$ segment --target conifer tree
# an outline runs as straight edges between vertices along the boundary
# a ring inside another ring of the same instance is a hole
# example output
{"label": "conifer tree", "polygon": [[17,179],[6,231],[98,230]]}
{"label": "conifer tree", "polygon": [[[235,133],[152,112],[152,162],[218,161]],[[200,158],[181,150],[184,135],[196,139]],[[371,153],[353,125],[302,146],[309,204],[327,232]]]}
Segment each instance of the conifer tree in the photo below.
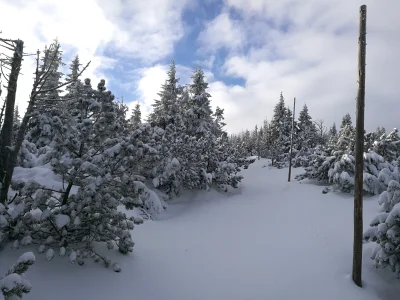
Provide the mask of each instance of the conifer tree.
{"label": "conifer tree", "polygon": [[306,149],[313,148],[316,146],[316,134],[317,136],[315,125],[312,120],[311,116],[309,114],[307,105],[305,104],[299,114],[298,123],[298,130],[297,137],[296,141],[297,141],[299,149],[306,148]]}
{"label": "conifer tree", "polygon": [[39,148],[49,146],[51,147],[51,143],[54,137],[53,126],[53,117],[61,115],[60,106],[61,98],[60,96],[61,90],[57,88],[61,85],[61,81],[63,74],[59,69],[60,67],[64,65],[62,61],[62,52],[57,38],[50,47],[45,49],[42,58],[41,56],[40,76],[47,72],[47,80],[45,80],[39,84],[38,89],[41,93],[40,98],[37,99],[36,108],[33,115],[30,120],[28,127],[27,139]]}
{"label": "conifer tree", "polygon": [[343,154],[344,153],[353,154],[355,145],[355,131],[352,125],[351,117],[348,113],[342,118],[341,128],[338,134],[335,150],[339,151]]}
{"label": "conifer tree", "polygon": [[284,98],[281,92],[279,101],[274,109],[274,113],[273,118],[271,122],[271,155],[273,164],[277,166],[281,166],[282,160],[281,162],[282,156],[286,153],[287,155],[290,144],[290,132],[291,116],[291,111],[286,108]]}
{"label": "conifer tree", "polygon": [[198,137],[204,137],[211,130],[213,121],[212,118],[213,113],[211,107],[210,103],[210,99],[211,95],[207,92],[208,84],[205,80],[204,72],[200,67],[196,67],[196,68],[192,77],[192,82],[189,89],[191,95],[188,112],[189,119],[188,128],[189,133]]}
{"label": "conifer tree", "polygon": [[329,140],[335,138],[336,138],[337,134],[337,131],[336,124],[335,122],[329,130]]}
{"label": "conifer tree", "polygon": [[134,129],[138,128],[138,126],[142,123],[141,118],[141,112],[140,105],[138,102],[135,106],[135,107],[132,112],[132,114],[129,121],[131,128]]}
{"label": "conifer tree", "polygon": [[382,134],[374,143],[372,147],[372,150],[381,155],[389,162],[392,162],[396,160],[400,155],[400,139],[397,128],[395,128],[388,134]]}
{"label": "conifer tree", "polygon": [[389,182],[386,190],[379,196],[379,203],[381,207],[381,211],[370,223],[371,228],[368,228],[364,234],[364,240],[377,243],[371,257],[374,261],[375,267],[384,268],[388,267],[392,271],[400,278],[400,204],[400,195],[399,170],[397,165],[396,169],[391,171],[387,169],[381,170],[380,177],[386,178]]}
{"label": "conifer tree", "polygon": [[[2,214],[7,223],[18,222],[19,218],[25,218],[19,227],[8,227],[7,235],[12,238],[16,245],[31,241],[40,245],[38,253],[45,253],[50,261],[57,249],[63,257],[66,253],[72,263],[82,264],[89,255],[104,262],[107,267],[111,261],[92,247],[94,242],[104,242],[109,249],[116,248],[123,254],[132,252],[134,244],[130,232],[134,225],[142,223],[143,219],[138,214],[129,217],[117,208],[124,205],[126,209],[140,208],[144,210],[161,211],[164,205],[148,190],[142,181],[146,179],[138,174],[138,165],[155,155],[157,151],[142,141],[137,135],[126,135],[125,124],[125,108],[115,103],[113,94],[106,89],[104,80],[100,81],[95,91],[91,86],[90,80],[86,78],[78,101],[64,102],[68,108],[62,116],[53,118],[55,136],[53,152],[54,158],[50,161],[53,172],[63,180],[63,188],[59,190],[50,189],[32,181],[13,181],[13,189],[18,191],[18,195],[14,200],[15,207],[13,215]],[[29,212],[37,207],[42,211],[40,219],[35,219]],[[118,271],[119,267],[114,266],[114,270]]]}
{"label": "conifer tree", "polygon": [[224,121],[224,110],[217,106],[216,111],[215,111],[213,116],[214,118],[214,135],[217,137],[221,137],[221,135],[222,135],[226,136],[227,134],[224,130],[223,128],[227,125],[226,124]]}
{"label": "conifer tree", "polygon": [[157,95],[161,98],[154,101],[153,107],[153,111],[149,117],[149,121],[154,125],[152,126],[157,126],[165,130],[168,124],[174,123],[175,121],[174,117],[176,117],[178,108],[177,103],[181,90],[178,84],[179,78],[176,78],[176,68],[175,61],[172,61],[169,70],[167,74],[167,79],[163,86],[161,92]]}

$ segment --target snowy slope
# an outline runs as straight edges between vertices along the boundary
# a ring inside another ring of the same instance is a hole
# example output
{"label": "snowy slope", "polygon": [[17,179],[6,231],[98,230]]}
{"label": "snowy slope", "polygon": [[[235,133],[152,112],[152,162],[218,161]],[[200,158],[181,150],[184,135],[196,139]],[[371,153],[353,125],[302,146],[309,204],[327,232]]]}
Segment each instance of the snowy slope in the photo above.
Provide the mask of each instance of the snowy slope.
{"label": "snowy slope", "polygon": [[[37,255],[37,263],[26,273],[33,286],[32,292],[23,299],[39,300],[46,299],[70,300],[75,299],[131,299],[150,300],[163,299],[186,300],[228,300],[303,299],[311,300],[346,299],[397,299],[400,292],[400,282],[394,278],[394,274],[386,270],[375,270],[370,259],[372,245],[364,245],[363,289],[356,287],[350,279],[352,256],[352,196],[333,193],[321,194],[322,187],[307,183],[287,182],[287,169],[279,170],[261,167],[268,162],[261,160],[251,165],[244,173],[245,178],[240,188],[227,195],[214,191],[208,192],[188,193],[171,204],[167,212],[159,216],[156,221],[148,221],[134,229],[133,235],[136,245],[132,255],[124,256],[112,251],[109,256],[120,262],[123,269],[119,274],[91,262],[83,266],[71,265],[66,259],[56,258],[51,262],[45,261],[43,256]],[[14,252],[7,249],[1,253],[0,274],[29,248],[24,248]],[[378,210],[377,197],[365,199],[365,228]],[[297,169],[294,175],[303,170]]]}

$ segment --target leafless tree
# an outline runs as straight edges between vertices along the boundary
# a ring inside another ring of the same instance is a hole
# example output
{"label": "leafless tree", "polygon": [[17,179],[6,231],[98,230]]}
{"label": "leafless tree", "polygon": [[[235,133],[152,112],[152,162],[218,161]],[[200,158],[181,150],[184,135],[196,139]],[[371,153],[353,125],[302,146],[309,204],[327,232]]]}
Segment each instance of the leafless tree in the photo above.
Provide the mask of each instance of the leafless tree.
{"label": "leafless tree", "polygon": [[[0,136],[0,182],[1,186],[0,191],[0,202],[3,203],[1,193],[5,183],[6,172],[9,162],[12,140],[13,126],[14,110],[16,97],[18,77],[19,77],[23,55],[23,41],[19,40],[0,39],[0,46],[5,49],[13,52],[12,57],[4,53],[0,59],[0,68],[1,74],[7,84],[7,94],[1,114],[2,126]],[[9,71],[9,75],[7,77],[5,69]],[[4,120],[2,119],[4,114]]]}
{"label": "leafless tree", "polygon": [[327,128],[324,124],[324,120],[322,119],[316,119],[314,122],[315,125],[317,129],[317,131],[320,137],[323,138],[327,133]]}

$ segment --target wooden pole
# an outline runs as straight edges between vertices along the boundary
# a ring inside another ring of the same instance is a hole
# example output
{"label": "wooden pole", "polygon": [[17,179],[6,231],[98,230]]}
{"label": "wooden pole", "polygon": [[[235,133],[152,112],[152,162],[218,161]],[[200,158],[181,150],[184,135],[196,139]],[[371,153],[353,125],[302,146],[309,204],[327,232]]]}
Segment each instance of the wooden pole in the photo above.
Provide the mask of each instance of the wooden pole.
{"label": "wooden pole", "polygon": [[365,84],[366,38],[366,20],[367,6],[363,4],[360,8],[359,41],[358,67],[359,71],[359,86],[357,95],[356,114],[356,122],[355,165],[355,177],[354,200],[354,231],[353,254],[353,259],[352,278],[356,285],[362,288],[362,256],[363,234],[363,163],[364,141],[364,120],[365,98]]}
{"label": "wooden pole", "polygon": [[294,98],[293,108],[292,125],[291,135],[290,148],[289,166],[288,181],[289,183],[291,180],[291,173],[292,163],[293,145],[293,138],[294,128],[295,112],[295,108],[296,98]]}

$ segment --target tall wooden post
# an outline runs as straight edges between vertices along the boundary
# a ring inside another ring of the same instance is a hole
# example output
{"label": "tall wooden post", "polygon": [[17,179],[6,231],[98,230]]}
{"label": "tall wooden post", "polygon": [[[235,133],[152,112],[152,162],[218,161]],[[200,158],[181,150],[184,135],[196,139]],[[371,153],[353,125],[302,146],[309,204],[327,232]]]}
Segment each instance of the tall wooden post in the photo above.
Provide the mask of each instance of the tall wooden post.
{"label": "tall wooden post", "polygon": [[365,78],[366,44],[366,18],[367,8],[365,4],[360,7],[359,40],[358,68],[359,70],[359,86],[357,95],[356,114],[356,122],[355,165],[355,177],[354,200],[354,231],[353,254],[353,260],[352,277],[354,282],[360,287],[362,286],[362,256],[363,234],[363,163],[364,141],[364,119],[365,97]]}
{"label": "tall wooden post", "polygon": [[295,108],[296,98],[294,98],[293,108],[292,125],[291,133],[290,150],[289,165],[288,182],[292,181],[291,180],[291,173],[292,163],[293,145],[293,140],[294,128],[295,112]]}

